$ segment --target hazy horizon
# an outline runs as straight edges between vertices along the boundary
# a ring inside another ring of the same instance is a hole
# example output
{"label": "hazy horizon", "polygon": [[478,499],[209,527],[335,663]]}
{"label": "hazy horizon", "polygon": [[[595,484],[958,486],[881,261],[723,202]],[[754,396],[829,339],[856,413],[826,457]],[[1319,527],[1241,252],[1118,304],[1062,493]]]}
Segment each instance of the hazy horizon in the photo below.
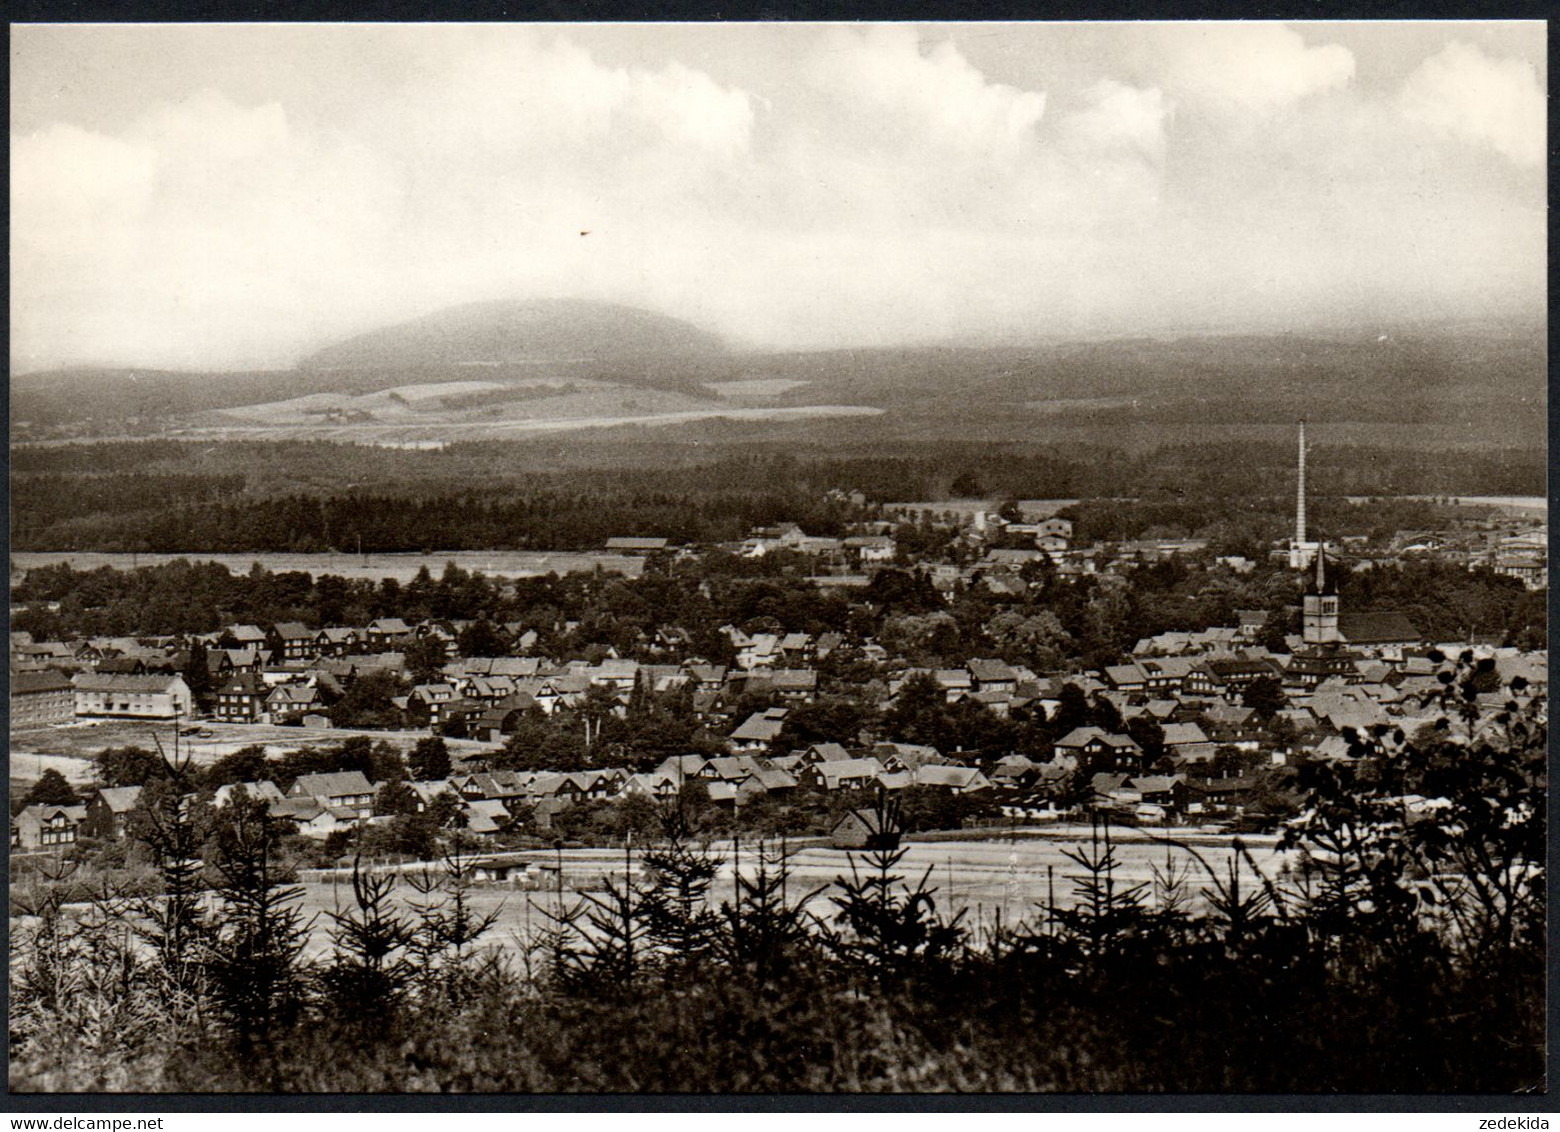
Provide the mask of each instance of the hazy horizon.
{"label": "hazy horizon", "polygon": [[11,30],[11,368],[16,374],[71,365],[207,370],[282,369],[332,341],[462,303],[491,299],[576,298],[620,303],[683,319],[744,349],[772,350],[1245,333],[1327,333],[1464,321],[1542,325],[1547,310],[1545,37],[1540,21],[1391,23],[531,25],[18,25]]}

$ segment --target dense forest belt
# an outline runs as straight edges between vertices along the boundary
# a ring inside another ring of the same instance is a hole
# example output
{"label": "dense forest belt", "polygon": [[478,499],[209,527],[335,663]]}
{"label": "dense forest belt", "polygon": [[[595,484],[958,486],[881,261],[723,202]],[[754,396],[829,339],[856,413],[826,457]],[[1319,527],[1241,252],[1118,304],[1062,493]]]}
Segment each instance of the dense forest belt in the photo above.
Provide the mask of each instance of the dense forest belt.
{"label": "dense forest belt", "polygon": [[[753,526],[796,521],[812,534],[833,535],[852,514],[824,496],[832,489],[860,491],[868,501],[1023,498],[1136,499],[1144,509],[1135,518],[1119,507],[1082,537],[1129,538],[1166,525],[1191,538],[1235,511],[1261,526],[1255,537],[1280,537],[1293,492],[1293,445],[1263,442],[1164,446],[1140,455],[1101,447],[939,443],[842,449],[828,445],[716,444],[701,448],[646,442],[611,448],[562,443],[460,443],[439,451],[404,451],[319,442],[200,444],[148,441],[24,448],[12,452],[12,544],[16,549],[190,552],[407,551],[473,549],[585,550],[617,534],[658,534],[679,542],[739,539]],[[1310,465],[1315,517],[1325,527],[1333,496],[1540,494],[1547,467],[1542,449],[1506,448],[1457,453],[1395,448],[1342,446],[1313,448]]]}

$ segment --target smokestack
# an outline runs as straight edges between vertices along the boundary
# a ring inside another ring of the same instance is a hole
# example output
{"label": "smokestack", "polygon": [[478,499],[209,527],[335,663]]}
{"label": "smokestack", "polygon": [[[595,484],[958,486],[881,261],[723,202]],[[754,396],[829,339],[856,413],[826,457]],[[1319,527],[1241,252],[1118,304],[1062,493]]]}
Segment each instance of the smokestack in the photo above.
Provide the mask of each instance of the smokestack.
{"label": "smokestack", "polygon": [[1305,426],[1303,419],[1299,424],[1297,497],[1296,514],[1296,545],[1303,545],[1306,540],[1306,482],[1306,459]]}

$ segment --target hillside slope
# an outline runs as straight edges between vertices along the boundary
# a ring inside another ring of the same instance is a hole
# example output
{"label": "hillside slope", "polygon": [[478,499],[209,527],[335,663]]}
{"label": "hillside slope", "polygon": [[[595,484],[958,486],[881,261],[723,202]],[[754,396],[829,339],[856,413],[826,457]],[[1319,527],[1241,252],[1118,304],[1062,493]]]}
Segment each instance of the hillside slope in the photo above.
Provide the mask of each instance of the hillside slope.
{"label": "hillside slope", "polygon": [[724,351],[722,340],[685,322],[640,309],[605,303],[560,299],[556,300],[504,301],[466,304],[356,336],[322,350],[300,361],[300,370],[368,369],[383,370],[437,369],[452,366],[493,366],[675,356],[707,356]]}

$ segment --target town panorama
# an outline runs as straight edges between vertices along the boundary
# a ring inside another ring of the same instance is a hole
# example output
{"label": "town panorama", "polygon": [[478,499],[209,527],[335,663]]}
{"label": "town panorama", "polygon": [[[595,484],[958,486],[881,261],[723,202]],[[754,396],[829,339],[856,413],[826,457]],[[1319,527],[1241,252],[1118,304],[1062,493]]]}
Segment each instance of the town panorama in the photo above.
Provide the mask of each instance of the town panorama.
{"label": "town panorama", "polygon": [[[1286,25],[49,26],[13,28],[10,624],[10,1085],[13,1092],[509,1092],[1535,1093],[1544,1079],[1547,652],[1543,25],[1489,22]],[[59,97],[47,77],[68,57],[83,80]],[[166,65],[142,83],[130,63],[151,48]],[[260,79],[238,57],[288,64]]]}

